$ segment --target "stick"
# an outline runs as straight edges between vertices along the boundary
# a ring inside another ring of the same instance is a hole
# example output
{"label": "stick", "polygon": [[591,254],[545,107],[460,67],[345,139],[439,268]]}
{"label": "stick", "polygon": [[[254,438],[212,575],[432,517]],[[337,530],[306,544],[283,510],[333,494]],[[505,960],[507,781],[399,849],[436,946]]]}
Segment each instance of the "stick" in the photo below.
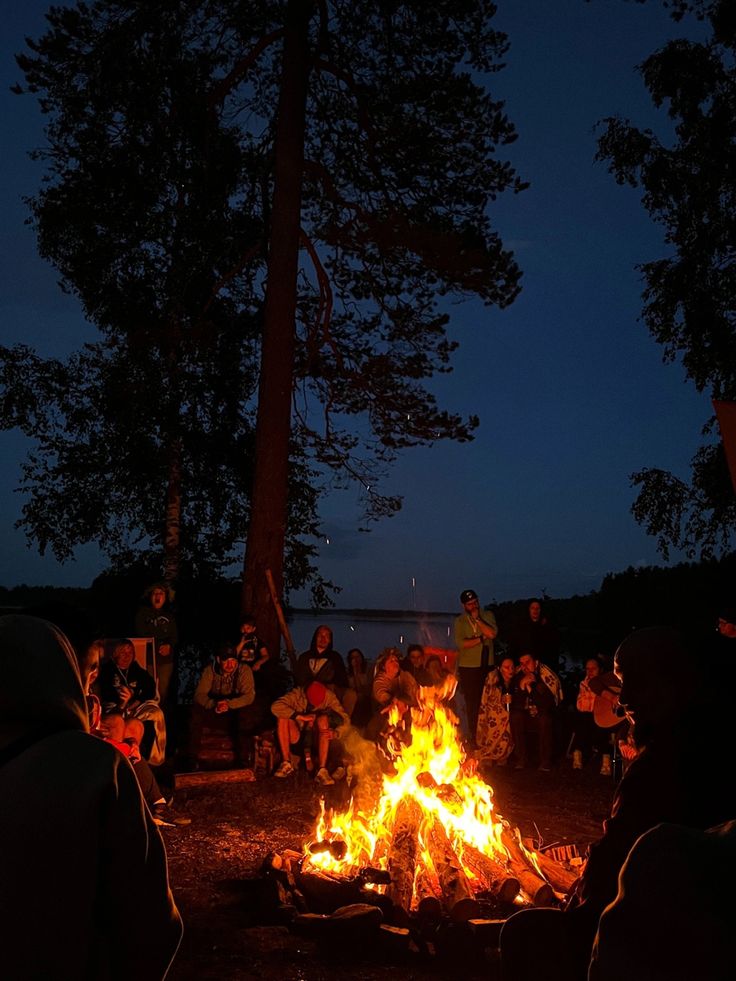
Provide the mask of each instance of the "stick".
{"label": "stick", "polygon": [[283,611],[281,603],[277,594],[272,574],[270,569],[266,569],[265,574],[271,598],[275,609],[281,632],[286,644],[286,649],[290,664],[292,673],[294,673],[296,668],[296,654],[292,638]]}

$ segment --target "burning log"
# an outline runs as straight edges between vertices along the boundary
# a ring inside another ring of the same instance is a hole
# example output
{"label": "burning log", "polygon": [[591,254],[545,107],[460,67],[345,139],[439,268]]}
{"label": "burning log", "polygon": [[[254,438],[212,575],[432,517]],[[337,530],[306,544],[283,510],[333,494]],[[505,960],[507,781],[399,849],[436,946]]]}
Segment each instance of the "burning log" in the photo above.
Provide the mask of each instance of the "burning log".
{"label": "burning log", "polygon": [[538,853],[537,858],[541,871],[557,893],[568,894],[578,877],[578,873],[568,870],[558,862],[543,853]]}
{"label": "burning log", "polygon": [[514,874],[518,879],[523,890],[530,898],[534,907],[556,906],[556,899],[553,887],[541,877],[537,871],[532,870],[519,844],[514,835],[508,828],[503,828],[501,835],[501,839],[509,854],[509,863]]}
{"label": "burning log", "polygon": [[386,893],[403,913],[402,918],[406,918],[410,909],[414,887],[414,879],[416,868],[419,823],[421,819],[421,809],[413,798],[405,797],[398,804],[393,825],[392,836],[388,854],[388,868],[391,878],[391,882],[387,889]]}
{"label": "burning log", "polygon": [[439,880],[444,907],[451,920],[464,921],[478,917],[480,908],[461,863],[441,823],[435,818],[427,829],[426,845]]}
{"label": "burning log", "polygon": [[305,897],[310,910],[314,912],[331,914],[337,908],[361,901],[360,884],[354,879],[335,873],[330,873],[311,868],[309,872],[297,872],[295,876],[296,886]]}
{"label": "burning log", "polygon": [[441,890],[435,871],[423,865],[418,871],[415,882],[414,894],[416,901],[416,912],[422,920],[434,922],[438,922],[442,915]]}
{"label": "burning log", "polygon": [[521,887],[519,879],[509,873],[501,864],[472,845],[464,844],[462,854],[462,862],[476,876],[482,888],[486,890],[503,903],[512,903],[518,894]]}

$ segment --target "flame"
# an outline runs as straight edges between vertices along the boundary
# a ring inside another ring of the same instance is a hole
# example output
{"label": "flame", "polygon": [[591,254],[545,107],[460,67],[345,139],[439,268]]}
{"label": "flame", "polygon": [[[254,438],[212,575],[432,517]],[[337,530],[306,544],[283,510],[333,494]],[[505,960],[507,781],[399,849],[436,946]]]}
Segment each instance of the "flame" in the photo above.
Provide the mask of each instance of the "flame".
{"label": "flame", "polygon": [[[457,679],[449,675],[442,687],[420,688],[418,706],[411,709],[410,736],[404,729],[397,713],[390,713],[386,744],[392,772],[379,775],[374,766],[376,792],[372,796],[358,793],[360,780],[353,784],[353,800],[346,811],[336,812],[325,808],[324,800],[311,845],[305,848],[305,864],[326,871],[355,875],[366,866],[385,870],[397,807],[407,799],[415,801],[421,812],[414,884],[415,894],[419,880],[431,883],[436,877],[425,838],[427,830],[437,821],[444,829],[471,883],[476,877],[463,861],[463,850],[468,844],[498,862],[505,863],[509,855],[500,835],[505,825],[495,811],[492,788],[476,774],[476,760],[466,756],[458,734],[458,720],[447,704],[454,693]],[[332,842],[345,842],[346,851],[339,859],[326,847]],[[362,740],[362,750],[375,756],[375,746]],[[367,766],[359,767],[368,786]],[[358,737],[354,735],[351,750],[355,750]]]}

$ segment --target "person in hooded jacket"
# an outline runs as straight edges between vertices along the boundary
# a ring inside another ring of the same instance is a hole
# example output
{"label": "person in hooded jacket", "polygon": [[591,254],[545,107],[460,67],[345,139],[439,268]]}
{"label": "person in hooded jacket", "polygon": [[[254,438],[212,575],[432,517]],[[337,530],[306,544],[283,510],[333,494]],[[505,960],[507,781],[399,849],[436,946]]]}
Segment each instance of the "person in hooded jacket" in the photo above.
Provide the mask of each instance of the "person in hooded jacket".
{"label": "person in hooded jacket", "polygon": [[154,638],[156,671],[160,704],[167,710],[175,692],[170,692],[174,675],[178,631],[176,617],[171,607],[172,591],[165,583],[155,583],[144,592],[144,602],[138,609],[135,616],[135,630],[138,637],[150,637]]}
{"label": "person in hooded jacket", "polygon": [[35,617],[13,615],[0,617],[0,896],[0,974],[13,981],[118,981],[159,981],[166,977],[181,940],[182,922],[169,886],[166,853],[160,833],[143,801],[137,779],[125,758],[112,746],[89,734],[87,707],[75,654],[65,635],[50,622]]}

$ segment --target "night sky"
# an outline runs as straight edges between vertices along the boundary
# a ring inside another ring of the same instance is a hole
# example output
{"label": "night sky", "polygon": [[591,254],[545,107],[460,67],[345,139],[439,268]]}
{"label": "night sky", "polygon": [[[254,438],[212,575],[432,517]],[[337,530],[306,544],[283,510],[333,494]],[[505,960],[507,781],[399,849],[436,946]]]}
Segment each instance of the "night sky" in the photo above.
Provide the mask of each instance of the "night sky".
{"label": "night sky", "polygon": [[[635,66],[670,38],[694,30],[693,24],[675,25],[657,1],[640,6],[620,0],[500,0],[495,26],[510,35],[507,69],[489,79],[493,96],[503,98],[520,138],[503,153],[532,186],[523,194],[496,202],[491,213],[523,271],[523,294],[503,312],[468,303],[451,307],[450,334],[461,342],[452,373],[433,386],[447,409],[479,414],[482,423],[474,442],[406,452],[384,489],[405,496],[402,513],[360,534],[359,492],[346,491],[325,502],[321,571],[343,587],[337,606],[454,610],[461,588],[474,587],[484,603],[546,592],[561,597],[598,588],[604,574],[638,564],[662,564],[654,544],[629,514],[635,494],[627,475],[645,466],[660,466],[685,476],[712,406],[686,379],[680,365],[663,365],[660,350],[639,321],[641,284],[635,264],[663,255],[661,235],[645,213],[634,190],[618,187],[602,165],[594,163],[596,120],[617,113],[667,134],[667,119],[653,109]],[[21,77],[12,59],[26,36],[40,36],[46,3],[30,0],[5,8],[0,32],[2,56],[2,110],[0,298],[3,344],[30,343],[44,356],[62,356],[95,336],[75,301],[59,292],[54,270],[38,259],[21,198],[38,190],[40,171],[26,153],[41,141],[41,117],[32,98],[11,96],[7,88]],[[106,563],[92,546],[79,550],[76,560],[63,566],[30,550],[12,526],[20,514],[19,465],[29,443],[16,433],[0,433],[3,466],[0,476],[0,584],[87,585]],[[291,602],[306,605],[307,595],[297,592]]]}

